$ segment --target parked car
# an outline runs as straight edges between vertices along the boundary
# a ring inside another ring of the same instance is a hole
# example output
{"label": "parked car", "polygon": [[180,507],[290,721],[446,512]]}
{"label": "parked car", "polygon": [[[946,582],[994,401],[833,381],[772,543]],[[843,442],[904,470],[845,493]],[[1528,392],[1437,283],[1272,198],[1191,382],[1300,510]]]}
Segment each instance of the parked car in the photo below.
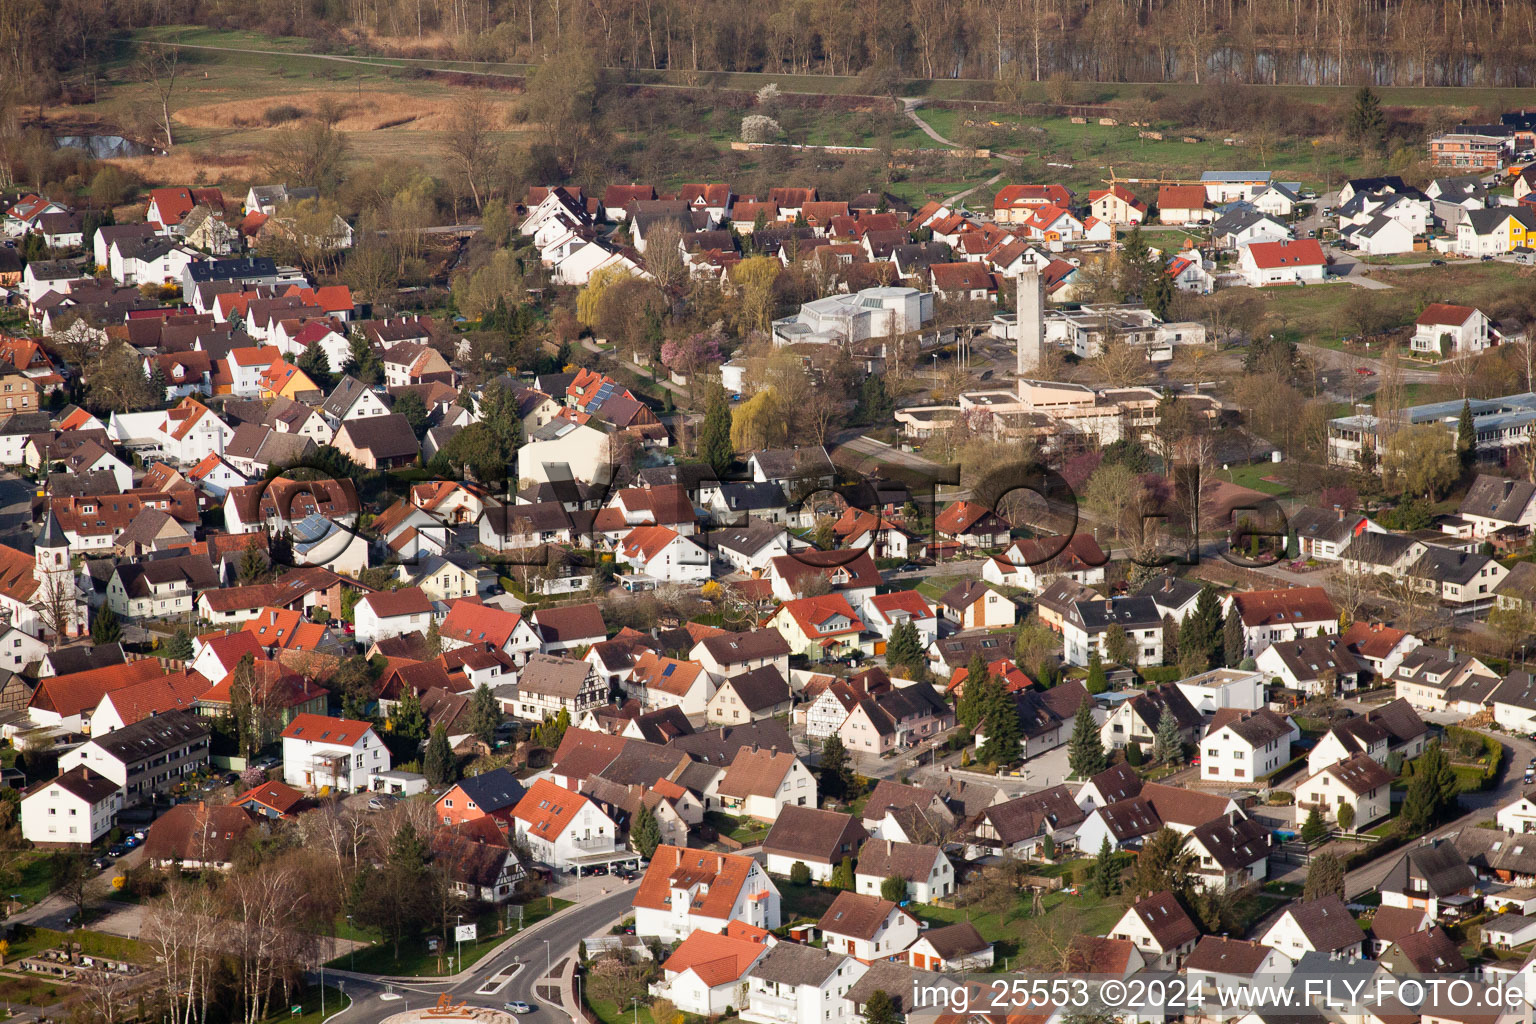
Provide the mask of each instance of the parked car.
{"label": "parked car", "polygon": [[114,859],[120,858],[129,852],[127,848],[121,844],[115,844],[106,851],[107,857]]}
{"label": "parked car", "polygon": [[1489,262],[1494,260],[1494,256],[1490,254],[1484,254],[1481,258],[1481,262]]}
{"label": "parked car", "polygon": [[503,1009],[507,1012],[519,1015],[529,1014],[533,1012],[533,1008],[525,1002],[519,1001],[511,1001],[504,1004]]}
{"label": "parked car", "polygon": [[1357,367],[1355,371],[1358,374],[1364,376],[1373,376],[1377,373],[1372,369],[1365,367]]}
{"label": "parked car", "polygon": [[1446,266],[1446,261],[1442,259],[1432,259],[1430,262],[1430,266]]}
{"label": "parked car", "polygon": [[382,811],[387,807],[386,801],[379,797],[372,797],[368,803],[368,809],[374,811]]}

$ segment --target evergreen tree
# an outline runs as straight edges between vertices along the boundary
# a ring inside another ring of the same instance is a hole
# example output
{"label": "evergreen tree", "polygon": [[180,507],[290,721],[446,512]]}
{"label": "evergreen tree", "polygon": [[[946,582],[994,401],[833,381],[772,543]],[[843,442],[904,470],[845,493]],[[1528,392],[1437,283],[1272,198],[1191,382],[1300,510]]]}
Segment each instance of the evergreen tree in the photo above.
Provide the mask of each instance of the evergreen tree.
{"label": "evergreen tree", "polygon": [[1465,398],[1458,423],[1456,449],[1463,469],[1469,469],[1476,460],[1476,452],[1475,448],[1476,436],[1469,400]]}
{"label": "evergreen tree", "polygon": [[1241,620],[1235,605],[1229,611],[1223,627],[1223,649],[1224,657],[1223,664],[1228,667],[1236,667],[1244,656],[1244,634]]}
{"label": "evergreen tree", "polygon": [[1126,300],[1144,297],[1152,279],[1158,272],[1158,261],[1152,253],[1138,223],[1132,227],[1123,244],[1120,255],[1121,275],[1121,290]]}
{"label": "evergreen tree", "polygon": [[109,605],[103,604],[92,622],[90,632],[92,643],[98,645],[105,645],[119,642],[122,635],[122,629],[116,614]]}
{"label": "evergreen tree", "polygon": [[900,903],[907,899],[907,881],[899,875],[892,875],[882,881],[880,892],[881,898],[891,902]]}
{"label": "evergreen tree", "polygon": [[1153,756],[1155,760],[1161,763],[1177,763],[1182,760],[1183,749],[1177,720],[1168,708],[1164,707],[1158,723],[1154,740]]}
{"label": "evergreen tree", "polygon": [[1019,745],[1023,738],[1016,705],[1001,679],[985,672],[982,677],[985,683],[980,711],[986,737],[979,754],[983,761],[999,765],[1011,763],[1019,759]]}
{"label": "evergreen tree", "polygon": [[1300,838],[1308,844],[1319,842],[1326,837],[1328,829],[1317,807],[1312,807],[1299,832]]}
{"label": "evergreen tree", "polygon": [[1378,96],[1369,86],[1362,86],[1355,94],[1351,108],[1346,117],[1346,134],[1352,140],[1369,147],[1380,147],[1385,140],[1387,124]]}
{"label": "evergreen tree", "polygon": [[1207,584],[1202,590],[1197,599],[1195,607],[1179,629],[1180,667],[1195,675],[1214,666],[1221,647],[1223,622],[1219,600],[1214,588]]}
{"label": "evergreen tree", "polygon": [[1181,900],[1187,899],[1193,884],[1194,855],[1185,847],[1185,836],[1165,826],[1146,839],[1136,858],[1133,880],[1134,891],[1139,894],[1167,890]]}
{"label": "evergreen tree", "polygon": [[166,644],[163,651],[165,657],[174,660],[190,660],[193,656],[193,648],[191,636],[184,627],[177,630]]}
{"label": "evergreen tree", "polygon": [[899,624],[893,628],[887,645],[886,658],[889,665],[902,667],[912,672],[921,665],[926,657],[920,635],[914,623],[907,621]]}
{"label": "evergreen tree", "polygon": [[832,873],[829,885],[833,888],[851,891],[855,886],[855,879],[853,863],[851,857],[844,857]]}
{"label": "evergreen tree", "polygon": [[1332,895],[1343,899],[1345,895],[1345,872],[1341,861],[1331,853],[1323,853],[1309,859],[1302,900],[1309,901]]}
{"label": "evergreen tree", "polygon": [[654,814],[643,802],[637,812],[630,830],[630,842],[635,851],[645,858],[650,859],[663,839],[659,824]]}
{"label": "evergreen tree", "polygon": [[1094,871],[1094,890],[1101,899],[1105,899],[1114,894],[1119,885],[1116,877],[1112,852],[1107,833],[1101,840]]}
{"label": "evergreen tree", "polygon": [[1400,815],[1406,825],[1414,832],[1421,832],[1442,819],[1450,809],[1456,806],[1456,796],[1459,785],[1445,753],[1439,742],[1435,741],[1429,744],[1424,753],[1411,764],[1412,773],[1401,809]]}
{"label": "evergreen tree", "polygon": [[1102,694],[1108,690],[1108,682],[1106,673],[1099,655],[1096,650],[1091,654],[1085,686],[1089,693],[1093,695]]}
{"label": "evergreen tree", "polygon": [[837,734],[831,733],[823,740],[819,770],[820,774],[819,781],[821,794],[826,798],[841,799],[851,794],[854,786],[854,775],[850,757],[845,746]]}
{"label": "evergreen tree", "polygon": [[1079,707],[1075,717],[1073,730],[1069,743],[1069,764],[1072,774],[1079,778],[1086,779],[1104,770],[1107,765],[1106,754],[1092,714],[1091,701],[1084,701]]}
{"label": "evergreen tree", "polygon": [[456,402],[460,407],[473,414],[476,407],[475,392],[467,382],[460,387]]}
{"label": "evergreen tree", "polygon": [[710,393],[698,442],[698,454],[719,477],[727,473],[735,459],[730,437],[732,417],[722,388],[713,388]]}
{"label": "evergreen tree", "polygon": [[448,738],[445,726],[440,724],[432,728],[423,763],[423,770],[429,784],[435,787],[448,784],[456,780],[457,774],[455,759]]}
{"label": "evergreen tree", "polygon": [[426,738],[428,731],[427,722],[418,696],[413,690],[407,689],[399,701],[394,704],[390,711],[388,722],[390,731],[394,734],[417,743]]}
{"label": "evergreen tree", "polygon": [[503,719],[503,713],[498,701],[487,684],[483,682],[473,692],[469,708],[468,721],[472,733],[488,746],[494,742],[495,734]]}
{"label": "evergreen tree", "polygon": [[1107,658],[1112,663],[1123,666],[1132,666],[1136,663],[1135,647],[1125,629],[1118,624],[1113,624],[1104,633],[1103,644]]}
{"label": "evergreen tree", "polygon": [[238,571],[239,578],[242,584],[252,584],[260,581],[268,570],[268,563],[266,554],[257,543],[254,534],[247,543],[242,553]]}
{"label": "evergreen tree", "polygon": [[329,358],[322,346],[315,344],[309,346],[299,358],[296,365],[315,382],[316,386],[323,392],[329,393],[333,385],[333,376]]}
{"label": "evergreen tree", "polygon": [[1346,832],[1351,832],[1355,821],[1355,810],[1352,804],[1346,802],[1337,806],[1335,810],[1335,816],[1341,831]]}
{"label": "evergreen tree", "polygon": [[864,1005],[863,1017],[865,1024],[899,1024],[901,1019],[891,998],[884,990],[876,990],[870,994]]}
{"label": "evergreen tree", "polygon": [[1126,748],[1126,763],[1133,768],[1141,766],[1144,762],[1144,758],[1140,742],[1134,739],[1130,739],[1127,743]]}
{"label": "evergreen tree", "polygon": [[[1164,267],[1158,266],[1155,270],[1143,294],[1143,300],[1149,311],[1160,319],[1166,320],[1175,294],[1175,286],[1172,278]],[[1199,261],[1199,253],[1194,253],[1191,258]]]}
{"label": "evergreen tree", "polygon": [[425,644],[425,652],[428,659],[437,659],[443,652],[439,626],[434,617],[429,622],[424,638]]}
{"label": "evergreen tree", "polygon": [[1177,622],[1170,613],[1165,613],[1163,619],[1162,634],[1164,657],[1164,665],[1172,666],[1179,664],[1179,631]]}
{"label": "evergreen tree", "polygon": [[981,718],[981,708],[987,697],[986,683],[990,676],[984,656],[978,652],[972,656],[968,663],[956,710],[957,722],[973,732]]}

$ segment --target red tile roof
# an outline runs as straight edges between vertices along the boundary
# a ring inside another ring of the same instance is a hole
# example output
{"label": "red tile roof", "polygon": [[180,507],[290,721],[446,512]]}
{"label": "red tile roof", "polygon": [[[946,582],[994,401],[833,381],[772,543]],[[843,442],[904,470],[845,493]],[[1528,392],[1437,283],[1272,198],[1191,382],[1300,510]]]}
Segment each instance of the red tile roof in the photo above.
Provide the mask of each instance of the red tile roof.
{"label": "red tile roof", "polygon": [[1437,302],[1427,305],[1414,322],[1419,325],[1460,326],[1477,313],[1475,308],[1467,306]]}
{"label": "red tile roof", "polygon": [[1339,613],[1323,587],[1296,587],[1296,588],[1254,591],[1233,594],[1232,599],[1245,626],[1279,625],[1335,619]]}
{"label": "red tile roof", "polygon": [[1007,185],[994,195],[994,210],[1045,205],[1069,206],[1071,202],[1071,193],[1063,186],[1058,184],[1046,185]]}
{"label": "red tile roof", "polygon": [[767,946],[759,942],[695,929],[676,949],[663,965],[665,971],[679,973],[691,970],[706,986],[711,988],[738,981],[765,951]]}
{"label": "red tile roof", "polygon": [[95,708],[106,694],[165,674],[162,663],[156,659],[147,659],[98,668],[68,675],[50,677],[40,681],[29,703],[29,707],[56,713],[63,717],[69,717]]}
{"label": "red tile roof", "polygon": [[528,831],[544,841],[553,842],[573,823],[577,815],[588,802],[586,797],[566,790],[545,779],[538,779],[514,809],[514,816],[528,823]]}
{"label": "red tile roof", "polygon": [[282,738],[326,743],[344,746],[355,746],[371,728],[370,723],[309,713],[301,713],[294,718],[281,734]]}
{"label": "red tile roof", "polygon": [[1326,266],[1326,260],[1317,239],[1300,239],[1288,241],[1256,242],[1249,244],[1247,248],[1256,266],[1260,269],[1273,269],[1290,266]]}
{"label": "red tile roof", "polygon": [[634,898],[634,907],[672,912],[670,899],[673,888],[690,889],[701,887],[689,909],[691,914],[718,920],[729,920],[755,863],[750,857],[663,845],[656,849]]}

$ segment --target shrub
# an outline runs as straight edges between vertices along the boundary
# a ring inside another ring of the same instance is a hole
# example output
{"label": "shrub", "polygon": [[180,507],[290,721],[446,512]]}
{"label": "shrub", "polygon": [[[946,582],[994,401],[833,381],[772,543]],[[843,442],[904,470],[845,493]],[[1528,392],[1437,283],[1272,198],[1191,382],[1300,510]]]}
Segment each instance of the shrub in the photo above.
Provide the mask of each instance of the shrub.
{"label": "shrub", "polygon": [[762,143],[773,142],[782,136],[783,131],[778,121],[770,117],[759,114],[751,114],[741,120],[740,134],[742,141],[750,143]]}
{"label": "shrub", "polygon": [[264,111],[263,118],[267,125],[274,126],[297,120],[304,116],[304,112],[296,106],[291,104],[280,104],[268,108]]}
{"label": "shrub", "polygon": [[811,878],[811,873],[809,868],[804,862],[796,861],[792,867],[790,875],[790,879],[793,884],[800,885],[806,885],[810,884]]}

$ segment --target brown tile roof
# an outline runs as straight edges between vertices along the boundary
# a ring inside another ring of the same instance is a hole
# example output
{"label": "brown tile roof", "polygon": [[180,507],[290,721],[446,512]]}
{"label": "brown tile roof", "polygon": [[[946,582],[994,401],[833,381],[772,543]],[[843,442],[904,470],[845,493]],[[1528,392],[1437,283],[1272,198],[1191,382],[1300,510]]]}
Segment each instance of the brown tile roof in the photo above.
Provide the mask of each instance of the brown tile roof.
{"label": "brown tile roof", "polygon": [[1226,813],[1231,802],[1229,798],[1218,794],[1199,792],[1165,784],[1148,782],[1142,786],[1140,797],[1148,801],[1163,821],[1192,827],[1205,823]]}
{"label": "brown tile roof", "polygon": [[1208,935],[1202,937],[1184,963],[1185,969],[1237,975],[1251,975],[1261,967],[1266,957],[1272,952],[1272,948],[1259,942]]}
{"label": "brown tile roof", "polygon": [[939,955],[946,959],[952,959],[980,952],[990,947],[991,943],[984,939],[974,925],[967,920],[952,925],[926,930],[922,935]]}
{"label": "brown tile roof", "polygon": [[1078,934],[1072,937],[1069,946],[1066,970],[1073,974],[1097,974],[1120,976],[1130,971],[1132,957],[1136,952],[1135,944],[1129,940]]}
{"label": "brown tile roof", "polygon": [[1311,901],[1294,903],[1285,910],[1317,951],[1326,952],[1341,950],[1364,940],[1364,933],[1339,896],[1330,895]]}
{"label": "brown tile roof", "polygon": [[1245,592],[1233,594],[1232,599],[1245,626],[1288,625],[1303,622],[1337,619],[1338,613],[1324,587],[1296,587],[1292,588]]}
{"label": "brown tile roof", "polygon": [[1172,894],[1165,891],[1135,902],[1131,909],[1142,922],[1163,951],[1171,950],[1199,938],[1199,930]]}
{"label": "brown tile roof", "polygon": [[1383,786],[1389,786],[1392,780],[1390,773],[1366,753],[1360,751],[1321,770],[1336,778],[1354,793],[1358,795],[1368,793]]}
{"label": "brown tile roof", "polygon": [[783,808],[762,844],[765,851],[804,861],[835,865],[845,857],[852,858],[858,847],[868,836],[862,825],[850,815],[823,809],[790,805]]}
{"label": "brown tile roof", "polygon": [[431,613],[431,601],[420,587],[410,587],[392,591],[380,591],[367,595],[362,599],[378,617],[383,618],[404,615]]}
{"label": "brown tile roof", "polygon": [[531,616],[533,622],[547,641],[568,642],[595,637],[606,637],[607,631],[599,606],[593,602],[562,607],[539,609],[533,612]]}
{"label": "brown tile roof", "polygon": [[824,933],[847,936],[872,941],[882,925],[897,908],[896,903],[876,896],[849,891],[841,891],[818,922],[818,928]]}
{"label": "brown tile roof", "polygon": [[717,786],[717,791],[723,796],[741,798],[752,796],[770,797],[777,794],[782,783],[797,762],[795,755],[788,752],[780,753],[765,749],[742,748],[738,750],[734,759]]}
{"label": "brown tile roof", "polygon": [[224,863],[232,860],[235,848],[255,823],[247,812],[237,806],[199,804],[179,804],[166,811],[150,828],[144,845],[146,858],[152,861],[196,861],[202,863]]}
{"label": "brown tile roof", "polygon": [[[1468,970],[1468,965],[1454,940],[1437,924],[1425,930],[1412,932],[1402,936],[1394,943],[1398,952],[1411,964],[1414,970],[1424,974],[1441,974],[1460,973]],[[1385,957],[1392,956],[1389,950]]]}
{"label": "brown tile roof", "polygon": [[936,846],[924,845],[871,838],[861,846],[857,858],[859,874],[872,875],[882,879],[898,876],[914,883],[927,882],[942,851]]}

